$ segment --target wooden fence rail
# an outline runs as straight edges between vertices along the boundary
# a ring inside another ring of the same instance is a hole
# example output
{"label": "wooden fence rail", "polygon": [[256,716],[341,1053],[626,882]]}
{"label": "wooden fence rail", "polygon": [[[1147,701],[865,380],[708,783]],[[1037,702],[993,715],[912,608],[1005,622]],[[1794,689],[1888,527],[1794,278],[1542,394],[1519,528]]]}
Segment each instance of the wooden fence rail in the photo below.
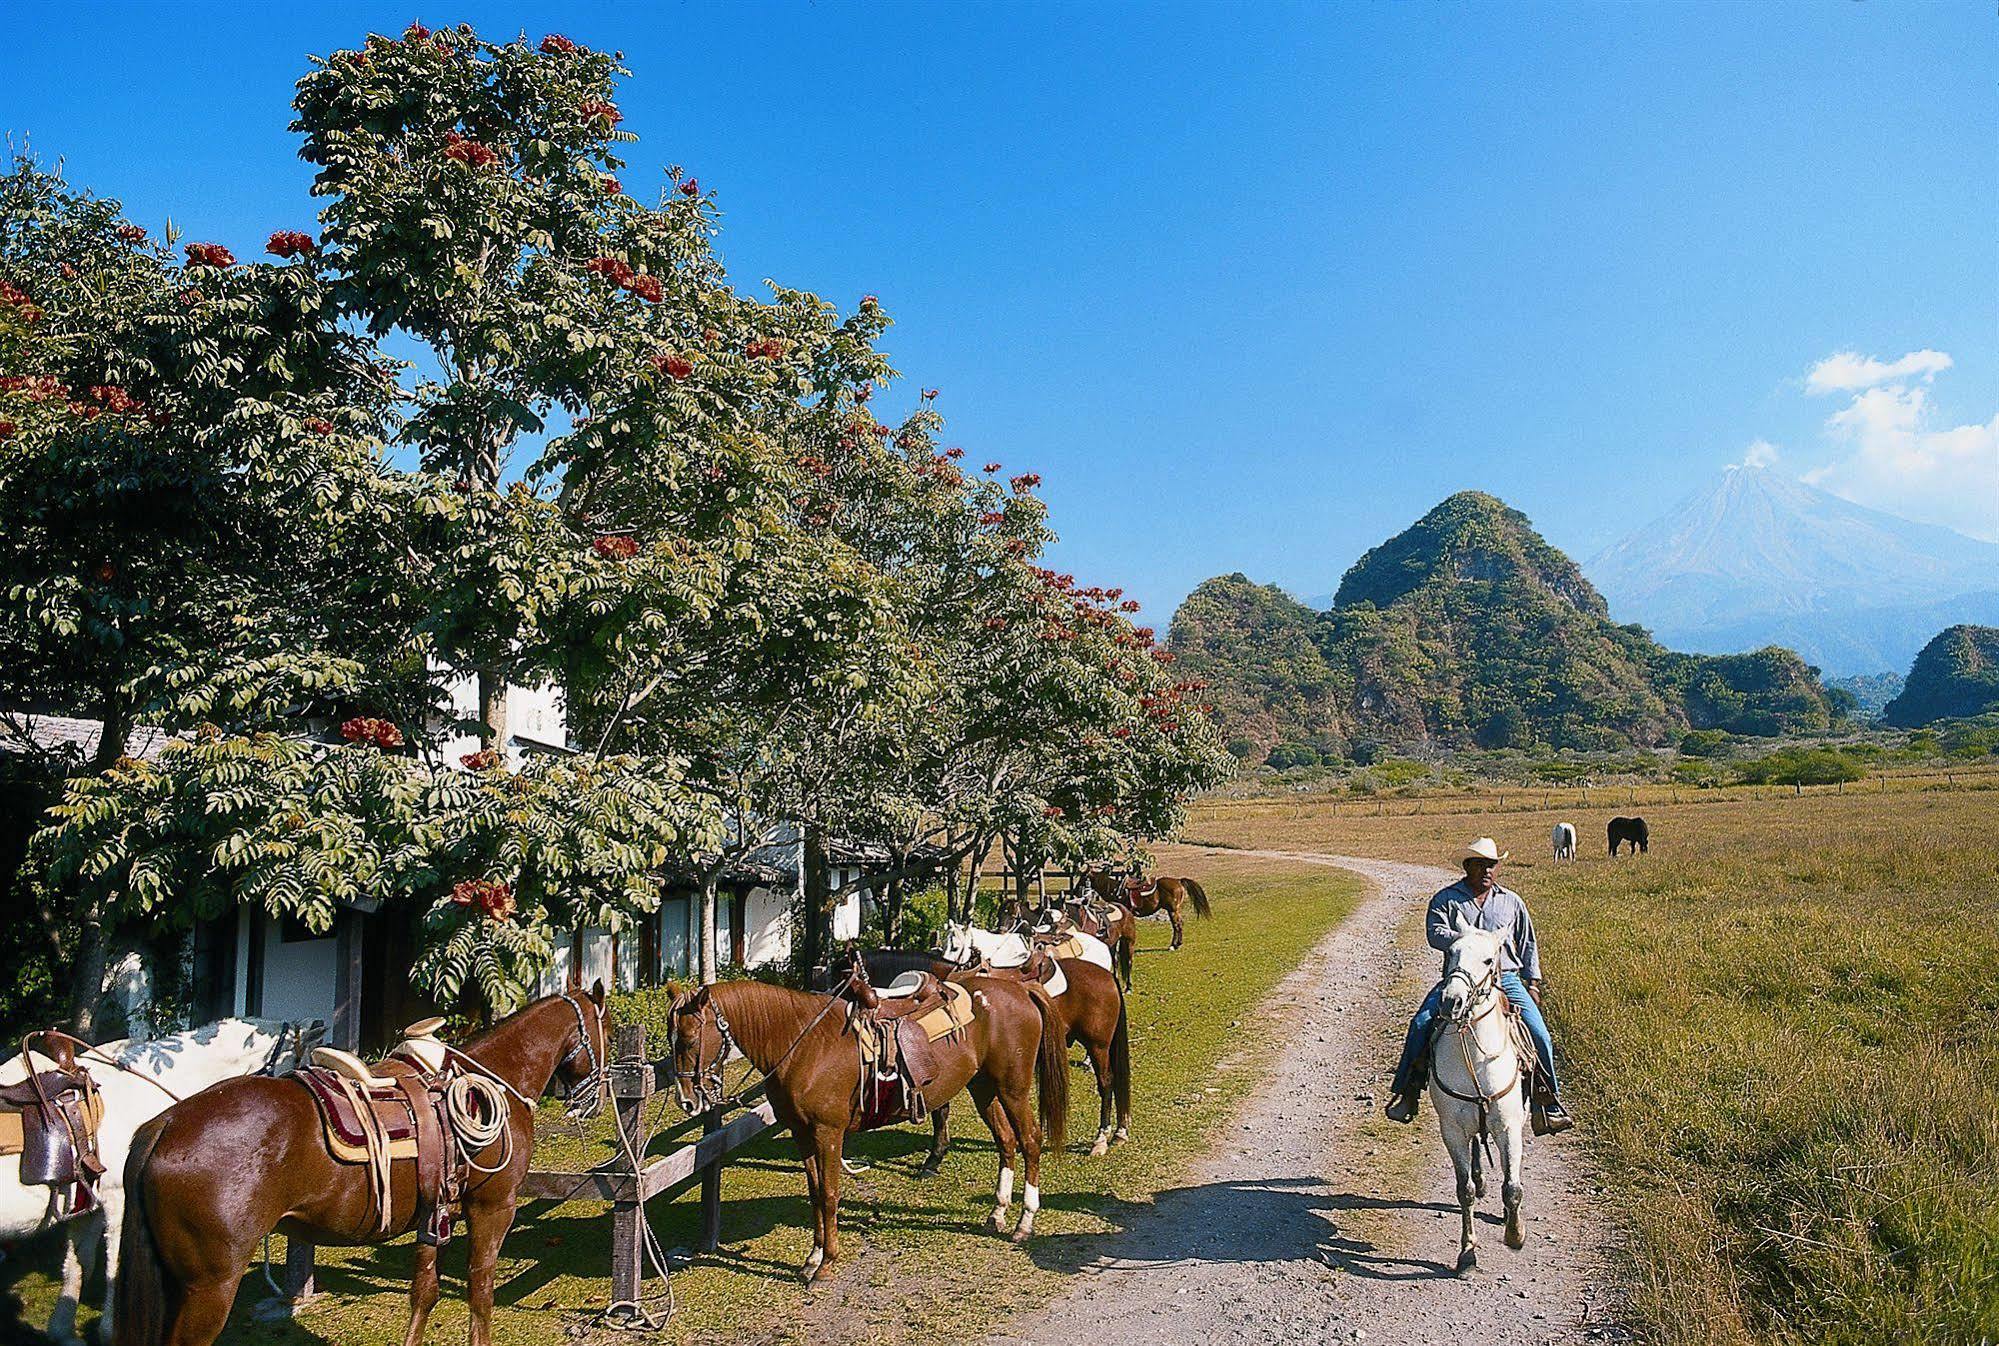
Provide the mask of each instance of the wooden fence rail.
{"label": "wooden fence rail", "polygon": [[[720,1241],[721,1172],[730,1157],[775,1124],[774,1112],[760,1085],[738,1102],[747,1108],[730,1117],[733,1108],[712,1110],[663,1132],[669,1139],[699,1131],[699,1137],[647,1160],[644,1112],[649,1102],[672,1084],[672,1062],[649,1059],[643,1026],[617,1026],[612,1038],[610,1084],[617,1125],[628,1140],[610,1160],[584,1171],[531,1169],[522,1182],[519,1199],[555,1201],[593,1200],[609,1203],[612,1223],[611,1304],[638,1305],[646,1267],[644,1203],[654,1198],[672,1198],[698,1181],[701,1189],[700,1251],[712,1251]],[[314,1245],[296,1238],[288,1243],[282,1294],[294,1304],[313,1293]]]}

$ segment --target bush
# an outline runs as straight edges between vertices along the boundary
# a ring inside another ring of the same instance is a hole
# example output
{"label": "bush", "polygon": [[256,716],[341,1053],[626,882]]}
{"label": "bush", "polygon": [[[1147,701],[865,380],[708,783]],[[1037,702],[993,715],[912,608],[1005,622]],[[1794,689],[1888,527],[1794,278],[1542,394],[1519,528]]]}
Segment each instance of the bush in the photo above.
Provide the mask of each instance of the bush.
{"label": "bush", "polygon": [[1691,730],[1681,738],[1678,751],[1685,757],[1714,758],[1729,756],[1730,752],[1731,736],[1725,731],[1717,729]]}
{"label": "bush", "polygon": [[1786,748],[1743,764],[1738,769],[1738,778],[1746,784],[1831,784],[1862,779],[1866,775],[1865,766],[1836,749]]}
{"label": "bush", "polygon": [[1321,761],[1320,753],[1310,746],[1296,743],[1285,743],[1273,748],[1265,760],[1265,764],[1277,770],[1319,765]]}

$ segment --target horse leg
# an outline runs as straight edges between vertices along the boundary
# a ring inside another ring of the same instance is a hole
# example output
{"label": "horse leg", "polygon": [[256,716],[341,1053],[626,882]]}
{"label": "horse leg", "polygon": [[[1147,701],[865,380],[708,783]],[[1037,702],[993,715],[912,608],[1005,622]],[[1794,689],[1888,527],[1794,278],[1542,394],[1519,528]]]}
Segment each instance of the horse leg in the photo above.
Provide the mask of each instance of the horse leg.
{"label": "horse leg", "polygon": [[932,1109],[933,1133],[933,1142],[930,1153],[917,1173],[917,1177],[931,1177],[940,1172],[949,1147],[949,1120],[950,1104],[946,1103]]}
{"label": "horse leg", "polygon": [[820,1192],[821,1246],[823,1256],[811,1279],[816,1281],[824,1277],[838,1258],[837,1218],[842,1168],[841,1160],[844,1137],[841,1131],[831,1128],[820,1128],[816,1134],[817,1150],[817,1164],[820,1174]]}
{"label": "horse leg", "polygon": [[1476,1132],[1454,1125],[1452,1120],[1444,1118],[1440,1109],[1440,1124],[1453,1166],[1461,1215],[1460,1249],[1456,1264],[1456,1273],[1462,1276],[1473,1272],[1477,1265],[1474,1207],[1476,1193],[1472,1173],[1474,1163],[1473,1150],[1478,1143]]}
{"label": "horse leg", "polygon": [[[470,1320],[469,1346],[490,1346],[497,1261],[503,1241],[513,1222],[515,1210],[514,1193],[508,1192],[503,1200],[483,1201],[466,1209],[466,1220],[468,1240],[467,1297]],[[436,1277],[435,1252],[431,1249],[429,1277],[433,1285],[431,1296],[434,1302]],[[405,1346],[416,1346],[421,1337],[413,1335]],[[413,1320],[412,1331],[420,1331],[421,1323]],[[412,1286],[412,1301],[414,1307],[417,1290]]]}
{"label": "horse leg", "polygon": [[1033,1108],[1031,1079],[1005,1100],[1005,1109],[1008,1119],[1020,1141],[1024,1157],[1025,1184],[1022,1217],[1012,1235],[1012,1242],[1025,1243],[1031,1237],[1034,1223],[1040,1207],[1040,1175],[1042,1151],[1042,1136]]}
{"label": "horse leg", "polygon": [[419,1346],[423,1338],[428,1318],[439,1297],[439,1281],[436,1246],[419,1242],[415,1249],[415,1261],[409,1290],[410,1316],[404,1339],[404,1346]]}
{"label": "horse leg", "polygon": [[1505,1221],[1504,1242],[1508,1248],[1519,1250],[1525,1245],[1522,1212],[1524,1189],[1522,1177],[1526,1125],[1524,1119],[1516,1117],[1502,1129],[1501,1142],[1502,1195]]}
{"label": "horse leg", "polygon": [[1484,1146],[1474,1143],[1470,1148],[1469,1157],[1475,1196],[1482,1199],[1487,1192],[1484,1169]]}
{"label": "horse leg", "polygon": [[184,1286],[165,1339],[166,1346],[211,1346],[227,1324],[241,1276],[241,1272]]}
{"label": "horse leg", "polygon": [[817,1144],[812,1136],[801,1131],[793,1137],[799,1152],[808,1190],[808,1200],[813,1212],[814,1224],[813,1248],[801,1270],[802,1279],[809,1284],[816,1276],[825,1258],[823,1207],[820,1169]]}
{"label": "horse leg", "polygon": [[1096,1081],[1100,1098],[1100,1128],[1090,1153],[1091,1157],[1101,1157],[1107,1153],[1113,1135],[1115,1115],[1112,1086],[1112,1075],[1107,1045],[1091,1039],[1085,1045]]}
{"label": "horse leg", "polygon": [[94,1269],[98,1251],[106,1241],[106,1229],[113,1231],[109,1237],[115,1239],[122,1222],[111,1219],[109,1210],[100,1210],[68,1224],[61,1288],[46,1329],[49,1338],[64,1342],[75,1339],[75,1319],[85,1283]]}
{"label": "horse leg", "polygon": [[1016,1136],[998,1097],[997,1089],[981,1077],[975,1077],[972,1087],[975,1101],[992,1134],[999,1157],[1000,1165],[996,1187],[995,1208],[986,1223],[994,1233],[1004,1232],[1008,1210],[1011,1204],[1015,1172]]}
{"label": "horse leg", "polygon": [[1161,898],[1167,912],[1172,931],[1170,949],[1176,951],[1181,948],[1184,935],[1183,924],[1179,901]]}

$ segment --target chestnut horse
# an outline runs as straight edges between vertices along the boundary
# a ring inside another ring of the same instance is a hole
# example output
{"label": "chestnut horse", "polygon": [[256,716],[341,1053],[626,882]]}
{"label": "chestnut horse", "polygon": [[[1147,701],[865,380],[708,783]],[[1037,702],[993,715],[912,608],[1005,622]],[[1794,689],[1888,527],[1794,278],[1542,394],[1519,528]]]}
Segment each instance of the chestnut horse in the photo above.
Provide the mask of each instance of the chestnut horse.
{"label": "chestnut horse", "polygon": [[[753,981],[731,981],[684,991],[675,998],[671,1017],[676,1098],[691,1115],[725,1100],[723,1069],[733,1047],[764,1077],[777,1120],[791,1130],[800,1157],[815,1218],[814,1247],[801,1270],[807,1284],[823,1279],[838,1258],[837,1216],[846,1136],[868,1125],[862,1106],[863,1067],[857,1038],[848,1024],[849,1003],[836,995],[808,993]],[[1058,1151],[1065,1141],[1068,1060],[1061,1017],[1042,989],[1015,981],[961,974],[957,979],[974,993],[975,1017],[962,1041],[932,1043],[942,1066],[922,1094],[928,1108],[936,1111],[968,1087],[1000,1151],[1000,1168],[990,1228],[1003,1233],[1011,1200],[1017,1152],[1025,1159],[1023,1213],[1012,1237],[1018,1243],[1029,1239],[1040,1204],[1040,1169],[1044,1135]],[[1030,1103],[1039,1078],[1039,1111]]]}
{"label": "chestnut horse", "polygon": [[1160,876],[1147,886],[1140,871],[1135,870],[1124,880],[1109,871],[1087,871],[1084,876],[1090,887],[1105,900],[1125,903],[1138,918],[1150,917],[1165,911],[1172,928],[1171,949],[1178,950],[1183,942],[1183,907],[1191,907],[1194,914],[1204,919],[1213,916],[1209,900],[1201,885],[1192,878]]}
{"label": "chestnut horse", "polygon": [[1091,904],[1085,894],[1074,893],[1043,909],[1035,922],[1036,932],[1055,932],[1065,923],[1100,940],[1111,949],[1114,967],[1125,990],[1130,992],[1137,935],[1136,914],[1121,902],[1109,901],[1097,904],[1110,918],[1102,921],[1090,910]]}
{"label": "chestnut horse", "polygon": [[[305,1086],[293,1079],[251,1076],[225,1080],[173,1106],[138,1131],[126,1169],[127,1213],[115,1332],[117,1346],[210,1346],[226,1324],[238,1285],[260,1240],[276,1229],[324,1244],[352,1246],[384,1242],[415,1227],[417,1215],[414,1160],[393,1164],[388,1230],[382,1233],[367,1165],[338,1162],[328,1151],[318,1110]],[[534,1114],[530,1102],[559,1080],[568,1088],[571,1116],[588,1116],[601,1106],[606,1080],[607,1030],[601,981],[587,994],[574,990],[538,1000],[472,1039],[457,1055],[504,1087],[508,1110],[505,1128],[470,1161],[461,1201],[469,1247],[467,1279],[471,1346],[490,1344],[496,1263],[534,1147]],[[436,1246],[418,1242],[405,1346],[417,1346],[439,1291]]]}

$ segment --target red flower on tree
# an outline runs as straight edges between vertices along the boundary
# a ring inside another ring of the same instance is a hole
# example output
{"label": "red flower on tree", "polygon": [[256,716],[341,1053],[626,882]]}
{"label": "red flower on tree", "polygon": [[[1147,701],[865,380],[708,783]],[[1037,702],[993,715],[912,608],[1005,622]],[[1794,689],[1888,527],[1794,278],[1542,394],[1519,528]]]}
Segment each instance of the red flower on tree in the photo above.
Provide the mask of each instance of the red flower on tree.
{"label": "red flower on tree", "polygon": [[551,33],[545,36],[540,43],[540,51],[545,54],[572,54],[578,49],[577,44],[563,35]]}
{"label": "red flower on tree", "polygon": [[25,323],[33,324],[42,317],[42,311],[27,294],[13,286],[4,282],[0,282],[0,301],[15,309],[17,316]]}
{"label": "red flower on tree", "polygon": [[960,447],[951,447],[946,449],[944,456],[947,458],[955,461],[963,458],[965,451]]}
{"label": "red flower on tree", "polygon": [[654,368],[667,374],[675,380],[685,380],[692,374],[694,367],[692,361],[683,355],[671,353],[660,353],[651,357],[651,362]]}
{"label": "red flower on tree", "polygon": [[454,885],[451,901],[458,906],[479,909],[487,918],[496,921],[505,921],[515,914],[517,906],[510,884],[495,880],[465,880]]}
{"label": "red flower on tree", "polygon": [[498,164],[500,155],[493,148],[479,141],[465,137],[456,131],[446,132],[445,157],[475,168],[487,168]]}
{"label": "red flower on tree", "polygon": [[599,186],[604,195],[611,196],[623,194],[623,189],[621,183],[616,177],[606,176],[600,180]]}
{"label": "red flower on tree", "polygon": [[922,400],[929,401],[934,400],[939,394],[940,389],[934,388],[924,388],[921,393]]}
{"label": "red flower on tree", "polygon": [[680,184],[678,190],[682,196],[692,198],[700,195],[700,187],[698,179],[689,177]]}
{"label": "red flower on tree", "polygon": [[989,475],[997,473],[1002,470],[1003,464],[996,462],[988,462],[983,467],[983,472]]}
{"label": "red flower on tree", "polygon": [[1052,819],[1059,819],[1065,816],[1065,812],[1063,808],[1059,806],[1049,805],[1044,808],[1042,812],[1044,817]]}
{"label": "red flower on tree", "polygon": [[663,301],[664,296],[662,284],[656,275],[642,273],[634,275],[625,285],[625,289],[636,297],[649,302],[656,303]]}
{"label": "red flower on tree", "polygon": [[607,128],[615,125],[622,121],[622,115],[614,105],[606,101],[592,99],[581,104],[578,110],[585,120],[601,122]]}
{"label": "red flower on tree", "polygon": [[980,515],[979,520],[980,525],[984,527],[995,527],[1005,522],[1004,512],[990,511]]}
{"label": "red flower on tree", "polygon": [[1135,613],[1141,610],[1141,605],[1137,600],[1127,599],[1119,604],[1119,610],[1128,613]]}
{"label": "red flower on tree", "polygon": [[312,253],[316,250],[314,240],[306,233],[294,230],[280,230],[272,233],[267,240],[267,251],[275,256],[287,259]]}
{"label": "red flower on tree", "polygon": [[432,36],[431,31],[419,21],[413,21],[405,30],[402,36],[405,41],[424,42]]}
{"label": "red flower on tree", "polygon": [[629,536],[604,535],[593,540],[592,547],[598,556],[613,560],[628,560],[637,555],[640,549],[638,542]]}
{"label": "red flower on tree", "polygon": [[405,741],[401,730],[391,722],[379,718],[357,717],[344,722],[339,728],[343,738],[352,743],[370,743],[381,749],[393,749],[402,747]]}
{"label": "red flower on tree", "polygon": [[219,268],[227,268],[236,264],[236,260],[230,250],[222,245],[213,243],[197,243],[186,245],[186,254],[189,264]]}
{"label": "red flower on tree", "polygon": [[629,264],[620,259],[607,256],[599,256],[593,258],[585,264],[585,270],[601,276],[620,286],[627,284],[635,274]]}
{"label": "red flower on tree", "polygon": [[490,770],[500,765],[503,757],[495,748],[484,748],[478,751],[462,755],[460,759],[461,765],[469,770],[478,771]]}
{"label": "red flower on tree", "polygon": [[1010,485],[1015,492],[1021,492],[1030,490],[1039,486],[1042,480],[1040,474],[1031,472],[1017,475],[1010,479]]}
{"label": "red flower on tree", "polygon": [[116,232],[118,237],[123,241],[129,244],[137,244],[146,241],[147,237],[146,230],[135,224],[127,223],[120,226]]}
{"label": "red flower on tree", "polygon": [[18,424],[11,420],[0,420],[0,440],[6,440],[15,437],[18,432]]}
{"label": "red flower on tree", "polygon": [[322,435],[331,434],[335,428],[331,422],[322,418],[312,418],[305,423],[305,428],[313,433]]}

